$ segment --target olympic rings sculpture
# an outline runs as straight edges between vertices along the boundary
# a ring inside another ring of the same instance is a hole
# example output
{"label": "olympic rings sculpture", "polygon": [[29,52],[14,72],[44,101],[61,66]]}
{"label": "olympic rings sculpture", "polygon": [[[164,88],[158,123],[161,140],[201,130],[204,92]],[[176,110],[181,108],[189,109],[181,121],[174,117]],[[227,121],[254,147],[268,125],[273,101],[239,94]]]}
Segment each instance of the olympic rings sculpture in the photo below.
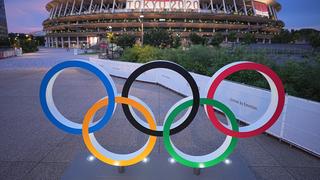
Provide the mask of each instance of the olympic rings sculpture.
{"label": "olympic rings sculpture", "polygon": [[[121,97],[117,95],[117,91],[114,83],[111,77],[103,68],[96,64],[88,61],[75,60],[60,63],[47,72],[42,81],[40,89],[40,100],[43,111],[47,118],[56,126],[67,133],[76,134],[82,134],[86,146],[91,153],[98,159],[107,164],[115,166],[128,166],[136,164],[140,162],[150,154],[156,142],[157,137],[163,136],[165,148],[173,159],[183,165],[194,168],[204,168],[213,166],[225,160],[233,151],[239,138],[248,138],[262,133],[272,126],[278,119],[283,109],[285,100],[285,92],[281,80],[276,73],[266,66],[252,62],[242,61],[229,64],[220,69],[212,76],[206,89],[208,93],[206,98],[201,98],[199,92],[197,84],[191,75],[186,69],[179,65],[168,61],[154,61],[141,66],[130,75],[124,85]],[[238,127],[235,116],[229,108],[213,98],[219,85],[225,78],[234,73],[243,70],[255,70],[264,76],[269,84],[271,91],[271,102],[264,115],[254,123],[244,127]],[[63,70],[76,67],[86,70],[96,75],[102,82],[107,92],[107,96],[98,101],[87,111],[82,124],[73,122],[62,115],[58,110],[54,102],[52,92],[54,83],[56,79]],[[150,108],[141,100],[133,96],[129,96],[130,87],[136,79],[143,73],[155,68],[164,68],[172,70],[176,72],[186,79],[191,88],[192,96],[184,98],[171,107],[165,118],[163,126],[157,126],[156,120]],[[170,139],[170,135],[178,133],[184,129],[192,122],[196,115],[200,105],[204,105],[207,117],[218,130],[227,135],[225,140],[219,148],[211,153],[201,156],[193,156],[184,153],[177,148]],[[149,136],[147,143],[140,149],[135,152],[128,154],[116,154],[102,147],[96,139],[94,133],[104,127],[110,120],[116,108],[116,103],[121,104],[125,115],[128,120],[135,128]],[[228,121],[228,125],[222,124],[215,115],[214,108],[218,109],[226,115]],[[92,120],[96,112],[104,107],[107,111],[102,118],[96,122],[92,123]],[[185,115],[174,123],[176,116],[185,109],[188,109]],[[139,111],[145,118],[146,122],[139,118],[132,109],[134,108]]]}

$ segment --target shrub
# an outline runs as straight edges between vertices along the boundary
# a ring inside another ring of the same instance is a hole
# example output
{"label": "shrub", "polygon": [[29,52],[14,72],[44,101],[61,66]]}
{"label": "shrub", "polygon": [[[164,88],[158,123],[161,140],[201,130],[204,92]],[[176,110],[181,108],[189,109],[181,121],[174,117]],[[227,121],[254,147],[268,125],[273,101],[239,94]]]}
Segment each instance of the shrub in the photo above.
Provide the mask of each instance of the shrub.
{"label": "shrub", "polygon": [[232,33],[229,33],[227,37],[228,37],[228,41],[233,42],[235,42],[237,39],[237,34],[234,32],[230,32]]}
{"label": "shrub", "polygon": [[224,40],[224,38],[222,34],[220,33],[216,33],[212,38],[210,44],[211,45],[218,47]]}
{"label": "shrub", "polygon": [[204,38],[195,33],[190,33],[189,38],[193,45],[194,44],[195,45],[204,44]]}
{"label": "shrub", "polygon": [[171,35],[168,31],[161,29],[156,30],[146,31],[144,35],[144,44],[153,46],[155,47],[164,48],[171,45],[172,44],[172,40]]}
{"label": "shrub", "polygon": [[251,33],[246,33],[243,40],[244,44],[251,44],[256,42],[255,36]]}
{"label": "shrub", "polygon": [[116,39],[116,44],[121,47],[124,48],[128,47],[132,47],[135,43],[136,39],[134,35],[128,34],[123,34],[119,36]]}

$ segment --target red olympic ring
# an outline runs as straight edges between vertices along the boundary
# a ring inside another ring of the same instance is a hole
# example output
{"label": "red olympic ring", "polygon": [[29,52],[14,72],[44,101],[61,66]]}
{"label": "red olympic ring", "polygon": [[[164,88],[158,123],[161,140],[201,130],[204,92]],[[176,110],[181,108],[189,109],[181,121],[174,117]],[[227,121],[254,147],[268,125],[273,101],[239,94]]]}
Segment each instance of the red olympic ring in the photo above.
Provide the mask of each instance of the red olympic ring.
{"label": "red olympic ring", "polygon": [[[276,73],[266,66],[259,64],[251,62],[236,62],[238,63],[233,63],[226,66],[218,71],[212,78],[211,84],[208,91],[207,98],[213,99],[216,91],[219,85],[225,78],[234,73],[243,70],[255,70],[262,74],[268,80],[271,90],[272,91],[276,90],[277,94],[275,97],[277,96],[276,100],[277,102],[277,106],[275,110],[270,118],[262,125],[256,129],[247,131],[243,131],[239,130],[239,132],[234,131],[227,128],[219,121],[214,112],[214,109],[210,106],[205,106],[206,111],[208,117],[216,128],[223,133],[230,136],[240,138],[245,138],[255,136],[260,134],[264,132],[274,124],[280,116],[284,106],[285,100],[285,93],[283,85],[281,80]],[[272,80],[271,84],[269,80]],[[271,86],[273,83],[274,87]]]}

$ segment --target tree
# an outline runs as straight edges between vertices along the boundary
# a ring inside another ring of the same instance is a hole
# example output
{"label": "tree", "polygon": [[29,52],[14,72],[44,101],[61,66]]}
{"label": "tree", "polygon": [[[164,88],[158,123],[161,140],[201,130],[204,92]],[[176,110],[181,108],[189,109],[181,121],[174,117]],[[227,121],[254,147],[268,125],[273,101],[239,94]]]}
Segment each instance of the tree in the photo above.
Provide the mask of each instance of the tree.
{"label": "tree", "polygon": [[204,38],[195,33],[191,33],[189,36],[189,38],[192,43],[193,44],[197,45],[198,44],[204,44]]}
{"label": "tree", "polygon": [[256,42],[255,36],[254,35],[250,33],[246,33],[244,37],[244,41],[242,41],[246,44],[251,44]]}
{"label": "tree", "polygon": [[177,48],[181,46],[181,39],[180,35],[177,35],[173,37],[172,46],[173,48]]}
{"label": "tree", "polygon": [[38,40],[31,35],[23,34],[10,33],[9,35],[11,47],[15,47],[19,48],[21,47],[23,51],[23,53],[26,53],[38,51],[38,45],[40,45]]}
{"label": "tree", "polygon": [[106,36],[109,42],[111,43],[115,43],[116,42],[116,38],[114,33],[110,32],[108,32]]}
{"label": "tree", "polygon": [[123,34],[119,36],[116,39],[116,44],[121,47],[123,48],[127,47],[131,47],[135,44],[136,40],[136,37],[134,35],[128,34]]}
{"label": "tree", "polygon": [[220,33],[216,33],[212,38],[210,44],[211,45],[218,47],[223,41],[224,39],[223,35]]}
{"label": "tree", "polygon": [[228,41],[231,42],[235,42],[237,39],[237,34],[234,32],[230,32],[232,33],[229,33],[227,37],[228,37]]}
{"label": "tree", "polygon": [[[293,37],[290,31],[288,30],[282,30],[279,34],[274,36],[272,41],[276,43],[282,43],[286,44],[291,42],[293,41]],[[294,32],[293,30],[292,33]]]}
{"label": "tree", "polygon": [[163,48],[171,45],[172,43],[172,39],[171,34],[167,31],[163,29],[159,29],[157,30],[153,30],[145,32],[144,37],[144,44],[153,46]]}
{"label": "tree", "polygon": [[310,35],[310,39],[309,40],[310,44],[312,47],[316,48],[320,47],[320,33],[316,34],[315,32],[314,34]]}

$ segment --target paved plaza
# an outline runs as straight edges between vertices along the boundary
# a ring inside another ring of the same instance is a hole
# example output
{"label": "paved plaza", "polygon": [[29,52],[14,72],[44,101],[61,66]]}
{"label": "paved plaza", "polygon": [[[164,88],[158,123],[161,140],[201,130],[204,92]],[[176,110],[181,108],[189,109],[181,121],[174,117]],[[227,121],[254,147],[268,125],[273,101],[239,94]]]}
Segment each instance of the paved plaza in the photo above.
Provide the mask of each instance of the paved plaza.
{"label": "paved plaza", "polygon": [[[25,180],[60,179],[73,160],[78,154],[87,152],[81,136],[67,134],[57,128],[49,122],[42,112],[39,99],[39,89],[42,78],[49,68],[58,63],[68,59],[74,58],[88,59],[90,56],[74,56],[72,51],[68,52],[61,49],[42,49],[37,53],[27,54],[22,57],[18,57],[0,60],[0,123],[0,179],[7,180],[21,179]],[[243,159],[258,179],[320,179],[320,159],[267,135],[263,134],[253,138],[245,139],[240,139],[234,153]],[[82,122],[84,115],[91,105],[106,95],[104,88],[99,80],[90,73],[77,69],[71,69],[64,72],[59,76],[53,89],[54,99],[59,110],[67,117],[76,122]],[[193,155],[201,155],[211,152],[221,145],[225,137],[211,123],[207,118],[202,106],[196,117],[190,126],[171,138],[178,148]],[[118,106],[112,120],[101,130],[95,133],[98,140],[103,146],[112,151],[120,153],[132,152],[143,146],[148,137],[134,128],[125,118],[121,106]],[[157,120],[157,124],[162,124],[164,118],[170,107],[183,97],[169,90],[157,85],[139,82],[135,82],[129,93],[141,99],[150,106]],[[153,153],[165,152],[162,139],[158,138]],[[114,77],[118,92],[121,92],[125,80]],[[104,113],[102,109],[94,119],[99,119]],[[219,114],[220,119],[225,118]]]}

